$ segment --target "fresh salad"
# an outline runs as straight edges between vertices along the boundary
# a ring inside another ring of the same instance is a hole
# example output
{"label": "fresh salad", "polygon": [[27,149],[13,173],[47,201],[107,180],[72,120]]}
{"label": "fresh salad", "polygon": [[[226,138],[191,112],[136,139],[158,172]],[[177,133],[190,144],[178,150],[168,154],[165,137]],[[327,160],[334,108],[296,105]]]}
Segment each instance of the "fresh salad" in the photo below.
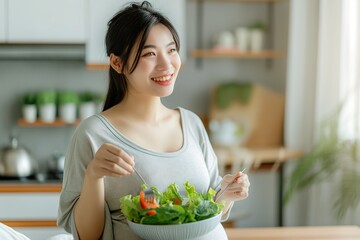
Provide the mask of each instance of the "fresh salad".
{"label": "fresh salad", "polygon": [[[139,195],[133,197],[130,195],[123,196],[120,200],[120,207],[122,212],[129,221],[142,224],[158,225],[181,224],[199,221],[218,215],[224,207],[224,203],[218,203],[213,200],[216,193],[211,187],[206,194],[196,192],[195,187],[187,181],[184,184],[186,194],[186,198],[182,197],[179,192],[179,188],[177,184],[173,183],[168,186],[167,190],[161,193],[155,186],[150,188],[155,191],[156,199],[152,202],[148,202],[145,200],[144,191],[142,190]],[[147,185],[143,184],[141,189],[146,189]]]}

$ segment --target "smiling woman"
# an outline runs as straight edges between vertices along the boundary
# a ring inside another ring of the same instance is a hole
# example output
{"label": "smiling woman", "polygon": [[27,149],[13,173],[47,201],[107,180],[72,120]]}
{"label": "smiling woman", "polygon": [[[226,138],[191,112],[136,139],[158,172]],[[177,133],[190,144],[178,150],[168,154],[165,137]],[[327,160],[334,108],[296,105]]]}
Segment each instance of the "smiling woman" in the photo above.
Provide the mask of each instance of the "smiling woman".
{"label": "smiling woman", "polygon": [[[134,240],[139,238],[130,228],[120,208],[119,199],[128,195],[137,196],[141,190],[141,180],[134,171],[134,165],[150,186],[156,186],[159,191],[164,191],[172,182],[182,186],[185,181],[191,182],[199,192],[206,192],[207,188],[225,187],[232,179],[237,179],[218,200],[224,207],[224,212],[217,217],[226,220],[229,215],[233,202],[247,198],[250,183],[246,174],[238,172],[224,177],[219,176],[217,159],[210,143],[206,130],[199,117],[191,111],[181,108],[170,109],[162,103],[162,98],[172,94],[181,64],[179,53],[180,44],[178,35],[172,24],[161,14],[153,9],[147,1],[130,4],[115,15],[109,22],[106,37],[107,54],[110,58],[109,87],[103,111],[82,121],[75,132],[66,155],[62,192],[60,202],[58,224],[74,235],[74,239]],[[227,239],[225,230],[218,221],[215,228],[195,240]],[[158,217],[159,208],[156,212],[144,210],[154,218]],[[183,196],[186,192],[183,186],[179,191]]]}

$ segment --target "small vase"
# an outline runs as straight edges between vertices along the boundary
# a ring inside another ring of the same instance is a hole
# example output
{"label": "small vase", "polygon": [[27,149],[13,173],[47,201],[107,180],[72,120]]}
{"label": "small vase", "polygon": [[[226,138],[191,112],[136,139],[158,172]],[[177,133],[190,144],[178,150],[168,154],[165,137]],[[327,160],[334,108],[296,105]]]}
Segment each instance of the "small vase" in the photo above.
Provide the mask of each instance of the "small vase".
{"label": "small vase", "polygon": [[240,27],[235,30],[236,41],[236,45],[238,49],[238,50],[243,52],[249,50],[250,33],[248,28],[244,27]]}
{"label": "small vase", "polygon": [[258,52],[262,50],[263,50],[264,42],[264,33],[262,30],[256,29],[252,29],[250,33],[250,50],[254,52]]}
{"label": "small vase", "polygon": [[23,119],[27,122],[32,123],[36,121],[37,115],[37,109],[35,104],[26,104],[22,106]]}
{"label": "small vase", "polygon": [[94,115],[96,112],[96,104],[93,102],[84,102],[80,104],[79,109],[79,116],[81,120],[83,120],[90,116]]}
{"label": "small vase", "polygon": [[225,32],[221,32],[218,38],[218,47],[222,48],[229,49],[233,48],[235,45],[235,39],[233,33],[229,31],[223,31]]}
{"label": "small vase", "polygon": [[67,123],[74,123],[76,119],[77,107],[75,103],[68,103],[64,104],[61,104],[59,107],[59,116],[61,120]]}
{"label": "small vase", "polygon": [[39,112],[40,120],[46,123],[51,123],[55,121],[56,117],[56,107],[55,103],[47,103],[49,104],[44,104],[40,105],[39,110]]}

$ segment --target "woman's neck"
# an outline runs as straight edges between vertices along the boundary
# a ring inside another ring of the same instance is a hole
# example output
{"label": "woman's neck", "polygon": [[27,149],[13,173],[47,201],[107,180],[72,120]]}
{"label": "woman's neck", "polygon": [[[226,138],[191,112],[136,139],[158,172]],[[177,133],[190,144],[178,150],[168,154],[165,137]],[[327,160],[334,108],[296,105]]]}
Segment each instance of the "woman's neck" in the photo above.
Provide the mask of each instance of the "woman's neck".
{"label": "woman's neck", "polygon": [[151,124],[155,124],[161,121],[166,113],[168,109],[162,104],[161,99],[157,97],[158,98],[146,99],[148,100],[141,99],[141,101],[132,99],[130,98],[126,98],[121,102],[113,107],[109,109],[109,114],[104,114],[111,118],[124,117],[138,121]]}

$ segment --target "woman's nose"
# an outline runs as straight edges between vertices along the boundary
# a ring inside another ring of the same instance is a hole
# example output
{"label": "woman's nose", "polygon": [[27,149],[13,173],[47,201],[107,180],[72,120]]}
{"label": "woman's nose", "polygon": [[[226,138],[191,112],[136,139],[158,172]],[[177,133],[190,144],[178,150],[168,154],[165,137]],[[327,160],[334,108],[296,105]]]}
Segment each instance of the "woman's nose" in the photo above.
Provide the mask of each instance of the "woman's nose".
{"label": "woman's nose", "polygon": [[160,69],[166,69],[170,67],[171,65],[171,60],[170,56],[166,54],[167,55],[163,54],[160,54],[158,58],[157,68],[158,67]]}

